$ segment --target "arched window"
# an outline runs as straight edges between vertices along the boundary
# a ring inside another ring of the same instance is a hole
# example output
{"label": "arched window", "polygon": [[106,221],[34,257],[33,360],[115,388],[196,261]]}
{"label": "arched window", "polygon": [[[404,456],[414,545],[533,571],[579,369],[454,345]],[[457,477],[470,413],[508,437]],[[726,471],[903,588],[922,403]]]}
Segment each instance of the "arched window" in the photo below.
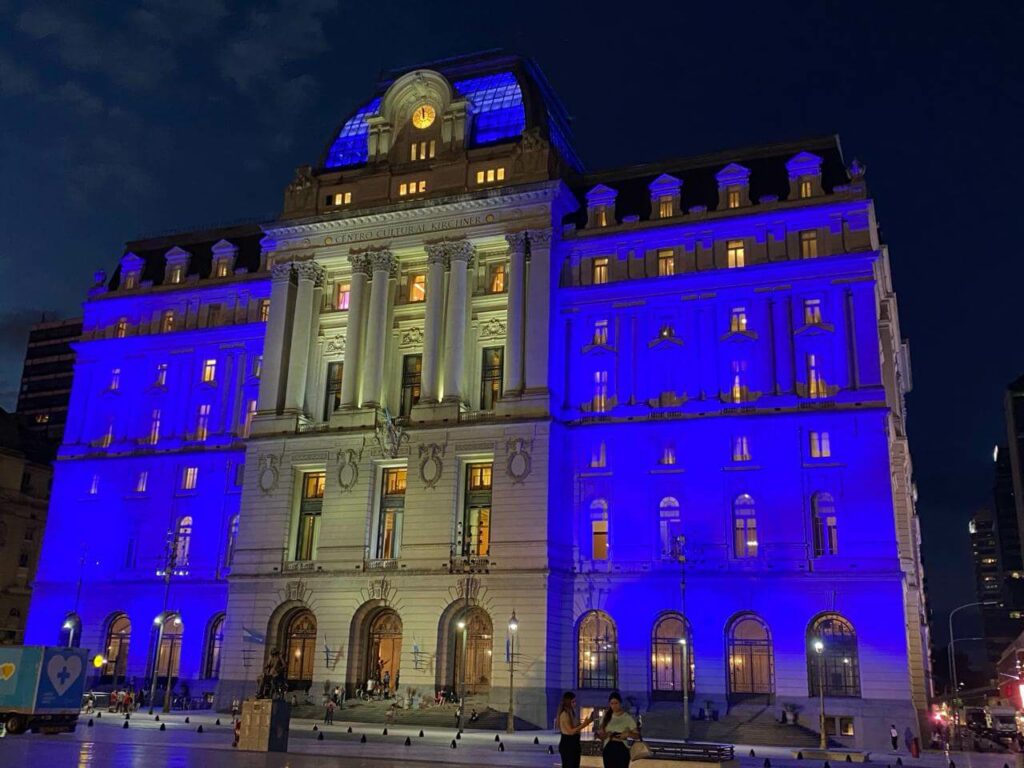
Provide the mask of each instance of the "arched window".
{"label": "arched window", "polygon": [[578,682],[580,688],[588,688],[607,689],[617,687],[617,634],[615,624],[606,613],[599,611],[590,611],[583,616],[579,624],[578,633]]}
{"label": "arched window", "polygon": [[314,615],[309,610],[302,610],[293,615],[287,625],[285,640],[285,662],[287,666],[287,681],[289,690],[308,689],[312,683],[317,625]]}
{"label": "arched window", "polygon": [[749,494],[742,494],[735,499],[733,506],[734,550],[736,558],[749,558],[756,557],[758,553],[758,542],[755,501]]}
{"label": "arched window", "polygon": [[179,569],[184,569],[188,567],[189,561],[193,519],[191,516],[184,516],[179,519],[176,529],[174,542],[175,550],[175,567]]}
{"label": "arched window", "polygon": [[225,615],[221,613],[214,616],[208,628],[204,658],[204,664],[203,677],[207,679],[215,679],[219,678],[220,665],[223,642],[223,632]]}
{"label": "arched window", "polygon": [[820,492],[813,494],[811,499],[814,553],[816,557],[838,554],[837,521],[834,499],[829,493]]}
{"label": "arched window", "polygon": [[227,542],[224,561],[225,568],[231,569],[233,563],[239,527],[240,515],[236,514],[229,520]]}
{"label": "arched window", "polygon": [[659,522],[660,554],[662,559],[683,561],[683,547],[684,538],[681,531],[680,508],[678,500],[673,497],[664,497],[659,504]]}
{"label": "arched window", "polygon": [[[459,682],[458,675],[462,676],[462,690],[469,695],[483,695],[489,692],[492,680],[493,642],[493,623],[487,612],[479,607],[473,607],[468,612],[457,617],[456,630],[453,634],[455,639],[454,655],[457,691]],[[460,630],[459,624],[464,625]]]}
{"label": "arched window", "polygon": [[656,699],[678,700],[682,693],[684,680],[684,670],[687,670],[685,679],[690,695],[695,692],[695,670],[692,637],[689,625],[682,616],[676,613],[668,613],[663,615],[656,621],[652,635],[652,694]]}
{"label": "arched window", "polygon": [[807,647],[809,692],[811,696],[819,696],[819,690],[823,687],[825,697],[860,697],[859,661],[856,635],[851,623],[837,614],[825,614],[816,619],[809,629]]}
{"label": "arched window", "polygon": [[760,618],[753,615],[747,614],[739,617],[731,624],[728,637],[729,690],[732,700],[755,697],[770,696],[774,693],[773,666],[773,654],[768,628]]}
{"label": "arched window", "polygon": [[591,560],[607,560],[609,556],[609,519],[607,502],[602,499],[597,499],[590,504],[590,526]]}
{"label": "arched window", "polygon": [[127,615],[122,613],[116,615],[109,621],[108,625],[105,648],[105,662],[102,668],[101,677],[106,681],[115,683],[125,677],[131,630],[131,624]]}

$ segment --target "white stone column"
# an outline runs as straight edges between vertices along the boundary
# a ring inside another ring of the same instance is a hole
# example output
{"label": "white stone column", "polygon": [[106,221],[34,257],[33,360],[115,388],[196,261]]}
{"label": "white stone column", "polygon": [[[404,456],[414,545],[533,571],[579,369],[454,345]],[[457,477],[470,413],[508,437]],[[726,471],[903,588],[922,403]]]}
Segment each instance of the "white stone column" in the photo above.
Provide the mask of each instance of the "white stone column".
{"label": "white stone column", "polygon": [[510,265],[508,278],[509,282],[508,293],[503,394],[507,396],[521,393],[523,386],[524,295],[525,287],[525,264],[526,232],[516,232],[505,235],[509,248]]}
{"label": "white stone column", "polygon": [[323,372],[321,368],[322,352],[319,337],[320,316],[323,305],[323,289],[325,273],[322,267],[314,283],[310,319],[307,374],[304,395],[304,411],[307,416],[318,420],[322,412],[322,408],[317,413],[317,391],[321,386],[321,380]]}
{"label": "white stone column", "polygon": [[550,312],[550,254],[551,234],[550,230],[530,230],[528,234],[530,255],[530,264],[526,303],[526,333],[525,338],[528,342],[525,355],[525,388],[529,391],[546,392],[548,387],[549,318]]}
{"label": "white stone column", "polygon": [[465,336],[467,320],[468,280],[468,269],[472,263],[474,248],[470,241],[461,241],[446,244],[450,267],[450,273],[448,286],[445,337],[446,352],[443,387],[443,402],[452,402],[461,403],[466,401],[463,378],[465,353]]}
{"label": "white stone column", "polygon": [[278,413],[282,405],[283,387],[287,365],[284,359],[286,336],[290,311],[289,294],[291,290],[292,268],[291,263],[276,264],[272,270],[272,284],[269,315],[264,344],[264,356],[258,398],[258,412]]}
{"label": "white stone column", "polygon": [[423,348],[421,402],[431,404],[438,402],[441,364],[442,321],[444,304],[444,274],[448,262],[445,244],[441,243],[426,244],[428,271],[427,276],[424,339]]}
{"label": "white stone column", "polygon": [[304,404],[306,381],[308,374],[310,337],[311,329],[311,313],[320,309],[314,306],[316,284],[323,282],[323,269],[313,261],[294,262],[294,268],[298,283],[294,307],[292,329],[284,403],[284,411],[302,411]]}
{"label": "white stone column", "polygon": [[360,406],[361,355],[364,332],[364,306],[366,302],[366,292],[370,268],[367,257],[363,254],[353,254],[348,257],[353,269],[350,282],[349,307],[347,313],[346,341],[341,398],[341,409],[351,409]]}
{"label": "white stone column", "polygon": [[369,254],[373,273],[366,330],[366,344],[363,371],[363,405],[367,407],[378,407],[383,402],[382,387],[386,353],[388,302],[390,290],[390,281],[393,276],[397,277],[397,261],[389,250],[385,249]]}

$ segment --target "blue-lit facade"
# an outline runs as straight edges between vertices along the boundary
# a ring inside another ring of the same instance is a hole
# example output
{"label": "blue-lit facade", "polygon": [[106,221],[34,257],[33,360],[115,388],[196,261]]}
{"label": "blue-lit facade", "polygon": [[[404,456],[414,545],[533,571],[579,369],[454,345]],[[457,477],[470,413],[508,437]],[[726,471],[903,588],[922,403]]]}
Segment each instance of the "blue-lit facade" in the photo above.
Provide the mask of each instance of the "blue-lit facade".
{"label": "blue-lit facade", "polygon": [[[490,53],[394,74],[336,134],[318,167],[299,169],[279,218],[248,230],[193,234],[131,244],[113,281],[95,287],[87,300],[69,419],[28,630],[29,642],[54,642],[75,627],[74,641],[114,658],[100,683],[147,679],[154,664],[221,706],[252,692],[263,660],[273,647],[286,654],[290,687],[314,703],[326,681],[352,692],[385,673],[407,707],[445,685],[463,689],[477,707],[508,708],[507,622],[517,613],[515,712],[538,725],[550,722],[561,690],[576,689],[583,706],[597,705],[618,687],[655,723],[677,723],[686,682],[694,709],[793,708],[814,728],[819,680],[824,680],[830,728],[850,746],[884,744],[891,721],[912,729],[928,704],[924,607],[903,399],[910,377],[887,261],[860,167],[847,168],[832,137],[744,150],[688,162],[583,175],[571,150],[565,115],[532,64]],[[176,641],[155,654],[156,620],[164,615]],[[163,573],[169,531],[176,562],[167,588]]]}

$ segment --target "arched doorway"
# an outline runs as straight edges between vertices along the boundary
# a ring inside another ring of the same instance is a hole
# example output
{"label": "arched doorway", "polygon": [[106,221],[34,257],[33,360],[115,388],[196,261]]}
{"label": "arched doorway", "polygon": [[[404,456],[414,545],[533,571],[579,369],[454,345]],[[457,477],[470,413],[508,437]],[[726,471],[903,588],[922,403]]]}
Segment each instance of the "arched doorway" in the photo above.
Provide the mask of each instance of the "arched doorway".
{"label": "arched doorway", "polygon": [[729,691],[731,701],[758,699],[770,703],[774,694],[773,655],[768,628],[760,618],[751,614],[746,614],[735,619],[730,628],[728,637]]}
{"label": "arched doorway", "polygon": [[665,700],[678,701],[682,695],[684,658],[689,668],[686,682],[691,696],[695,691],[695,670],[692,638],[688,623],[680,614],[668,613],[663,615],[656,621],[652,635],[652,656],[651,660],[652,682],[652,698],[656,700]]}
{"label": "arched doorway", "polygon": [[309,690],[312,685],[317,629],[316,618],[310,610],[301,609],[294,612],[283,624],[284,629],[282,646],[286,668],[286,680],[288,690]]}
{"label": "arched doorway", "polygon": [[101,672],[100,683],[117,683],[123,681],[126,671],[131,629],[131,624],[127,614],[121,613],[112,617],[108,624],[105,649],[104,662]]}
{"label": "arched doorway", "polygon": [[179,675],[180,660],[184,629],[184,625],[180,616],[174,612],[159,616],[154,628],[154,635],[159,637],[159,644],[156,662],[156,675],[159,687],[165,687],[169,679],[173,682]]}
{"label": "arched doorway", "polygon": [[403,625],[400,616],[392,608],[381,608],[369,619],[365,643],[365,667],[362,681],[374,680],[377,685],[385,685],[389,694],[397,689],[399,683]]}
{"label": "arched doorway", "polygon": [[464,693],[468,695],[481,695],[489,692],[492,680],[493,642],[493,626],[490,616],[482,608],[474,606],[453,616],[449,634],[449,657],[452,661],[449,668],[446,682],[457,693]]}

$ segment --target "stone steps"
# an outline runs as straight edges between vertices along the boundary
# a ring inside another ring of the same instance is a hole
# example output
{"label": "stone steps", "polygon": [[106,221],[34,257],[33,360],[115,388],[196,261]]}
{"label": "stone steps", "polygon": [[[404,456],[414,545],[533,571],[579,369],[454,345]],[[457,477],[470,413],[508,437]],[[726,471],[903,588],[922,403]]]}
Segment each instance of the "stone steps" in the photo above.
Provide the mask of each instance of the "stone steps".
{"label": "stone steps", "polygon": [[[818,734],[800,725],[784,725],[777,722],[773,710],[761,707],[744,707],[735,709],[717,721],[705,720],[690,720],[690,740],[735,744],[772,745],[799,749],[817,747],[819,743]],[[643,733],[646,738],[679,739],[682,734],[682,713],[680,707],[659,705],[643,714]]]}

